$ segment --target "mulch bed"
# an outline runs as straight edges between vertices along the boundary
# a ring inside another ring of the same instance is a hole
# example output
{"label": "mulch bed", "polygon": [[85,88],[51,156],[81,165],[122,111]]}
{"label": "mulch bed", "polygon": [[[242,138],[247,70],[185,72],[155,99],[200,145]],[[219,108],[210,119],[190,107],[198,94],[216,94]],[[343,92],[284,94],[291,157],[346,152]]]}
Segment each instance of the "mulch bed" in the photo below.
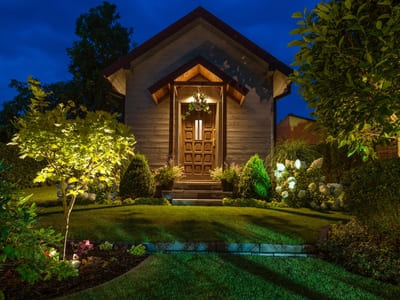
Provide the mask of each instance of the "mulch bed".
{"label": "mulch bed", "polygon": [[[20,275],[16,272],[10,272],[6,270],[0,270],[0,290],[2,290],[6,299],[50,299],[71,294],[75,292],[99,285],[117,277],[129,271],[133,268],[141,263],[148,256],[134,256],[127,252],[127,246],[114,246],[113,250],[99,250],[98,245],[95,245],[94,249],[88,252],[88,263],[81,264],[79,268],[79,276],[75,277],[70,277],[64,280],[60,281],[53,279],[46,281],[39,281],[32,286],[25,282],[20,282]],[[72,248],[67,255],[67,257],[72,257]]]}

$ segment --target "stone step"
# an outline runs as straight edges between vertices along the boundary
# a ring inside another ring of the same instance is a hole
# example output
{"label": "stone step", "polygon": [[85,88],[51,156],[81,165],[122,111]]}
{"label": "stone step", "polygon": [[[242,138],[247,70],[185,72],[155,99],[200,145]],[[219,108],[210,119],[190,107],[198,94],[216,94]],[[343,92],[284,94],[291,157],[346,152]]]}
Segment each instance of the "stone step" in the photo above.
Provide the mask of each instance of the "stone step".
{"label": "stone step", "polygon": [[174,200],[175,198],[184,199],[221,199],[225,197],[231,197],[232,193],[230,192],[224,192],[221,190],[190,190],[176,189],[174,188],[171,192],[170,194]]}
{"label": "stone step", "polygon": [[220,199],[205,199],[191,198],[193,199],[187,198],[183,198],[185,199],[179,198],[173,198],[172,201],[172,205],[183,206],[222,206],[222,200]]}
{"label": "stone step", "polygon": [[185,190],[221,190],[222,188],[220,183],[219,182],[209,181],[199,181],[193,182],[177,181],[179,182],[175,182],[173,187],[174,189]]}

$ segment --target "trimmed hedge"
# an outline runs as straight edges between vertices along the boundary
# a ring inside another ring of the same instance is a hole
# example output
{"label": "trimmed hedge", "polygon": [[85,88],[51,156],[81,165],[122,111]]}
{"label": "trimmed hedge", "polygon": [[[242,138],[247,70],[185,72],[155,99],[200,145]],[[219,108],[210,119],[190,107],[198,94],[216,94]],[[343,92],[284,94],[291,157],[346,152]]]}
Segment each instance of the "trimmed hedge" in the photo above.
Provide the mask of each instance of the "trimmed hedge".
{"label": "trimmed hedge", "polygon": [[149,167],[148,162],[145,156],[140,154],[136,154],[132,159],[126,171],[121,180],[119,189],[121,198],[130,198],[134,199],[138,197],[152,197],[155,192],[155,183],[154,178]]}
{"label": "trimmed hedge", "polygon": [[8,146],[4,143],[0,143],[0,157],[4,162],[6,166],[12,166],[9,170],[2,175],[6,181],[11,182],[16,182],[19,189],[30,188],[39,186],[39,184],[34,184],[33,181],[39,171],[44,168],[46,164],[44,161],[38,162],[31,158],[27,157],[24,159],[19,159],[19,148],[15,146]]}

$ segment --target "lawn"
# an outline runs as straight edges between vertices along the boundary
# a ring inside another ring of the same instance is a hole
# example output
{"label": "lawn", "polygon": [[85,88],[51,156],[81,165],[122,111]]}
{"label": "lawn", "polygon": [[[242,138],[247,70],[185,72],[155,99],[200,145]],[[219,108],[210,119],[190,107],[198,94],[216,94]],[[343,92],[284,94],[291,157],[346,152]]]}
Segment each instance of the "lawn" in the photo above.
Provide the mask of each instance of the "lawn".
{"label": "lawn", "polygon": [[315,258],[297,259],[277,258],[254,256],[234,256],[211,254],[181,254],[177,255],[169,254],[155,254],[138,269],[102,286],[83,291],[65,299],[349,299],[400,299],[400,287],[387,284],[371,279],[352,274],[341,268]]}
{"label": "lawn", "polygon": [[[214,242],[220,241],[229,242],[245,242],[293,244],[315,243],[320,227],[333,223],[347,221],[350,216],[337,212],[322,213],[306,209],[268,209],[228,207],[161,206],[119,206],[111,207],[97,205],[77,206],[71,215],[70,238],[78,240],[87,239],[99,241],[153,242],[167,242],[171,241]],[[40,208],[39,226],[45,227],[51,226],[60,232],[62,228],[62,217],[61,208],[56,207]]]}

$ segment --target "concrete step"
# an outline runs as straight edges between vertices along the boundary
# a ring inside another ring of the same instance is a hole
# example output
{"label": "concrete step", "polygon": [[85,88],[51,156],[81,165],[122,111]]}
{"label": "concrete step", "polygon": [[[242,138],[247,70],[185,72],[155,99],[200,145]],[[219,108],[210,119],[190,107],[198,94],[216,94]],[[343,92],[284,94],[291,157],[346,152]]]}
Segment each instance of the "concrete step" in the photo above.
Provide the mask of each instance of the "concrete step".
{"label": "concrete step", "polygon": [[183,206],[187,206],[185,205],[192,206],[222,206],[222,200],[220,199],[203,199],[191,198],[193,199],[187,198],[184,199],[180,198],[173,198],[172,201],[172,205]]}

